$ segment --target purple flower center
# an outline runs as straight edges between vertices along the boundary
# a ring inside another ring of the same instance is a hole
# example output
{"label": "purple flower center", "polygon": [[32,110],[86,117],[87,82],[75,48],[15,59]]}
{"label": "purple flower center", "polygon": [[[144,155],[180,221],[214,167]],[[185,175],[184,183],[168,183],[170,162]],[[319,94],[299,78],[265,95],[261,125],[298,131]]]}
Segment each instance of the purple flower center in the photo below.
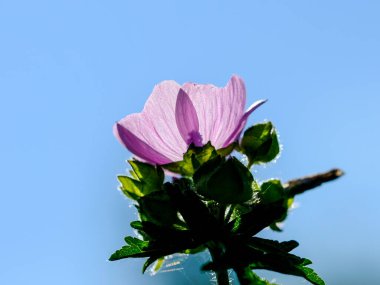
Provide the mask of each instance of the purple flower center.
{"label": "purple flower center", "polygon": [[191,131],[188,135],[188,140],[186,142],[189,146],[192,143],[196,146],[198,147],[203,146],[202,140],[202,136],[200,135],[199,131]]}

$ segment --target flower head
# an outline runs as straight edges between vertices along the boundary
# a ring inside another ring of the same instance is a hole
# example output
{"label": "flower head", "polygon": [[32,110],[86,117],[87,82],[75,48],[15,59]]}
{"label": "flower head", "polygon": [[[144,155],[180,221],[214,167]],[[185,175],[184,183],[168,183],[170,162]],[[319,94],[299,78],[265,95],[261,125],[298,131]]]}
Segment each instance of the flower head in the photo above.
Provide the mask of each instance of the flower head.
{"label": "flower head", "polygon": [[217,149],[225,147],[238,140],[250,114],[266,100],[260,100],[251,105],[248,110],[244,111],[246,100],[246,90],[243,80],[237,76],[232,76],[226,86],[222,88],[209,84],[202,84],[186,83],[182,86],[174,81],[164,81],[156,85],[142,112],[129,115],[117,122],[114,126],[114,134],[124,146],[139,158],[147,162],[160,165],[182,160],[183,156],[190,144],[201,146],[209,142]]}

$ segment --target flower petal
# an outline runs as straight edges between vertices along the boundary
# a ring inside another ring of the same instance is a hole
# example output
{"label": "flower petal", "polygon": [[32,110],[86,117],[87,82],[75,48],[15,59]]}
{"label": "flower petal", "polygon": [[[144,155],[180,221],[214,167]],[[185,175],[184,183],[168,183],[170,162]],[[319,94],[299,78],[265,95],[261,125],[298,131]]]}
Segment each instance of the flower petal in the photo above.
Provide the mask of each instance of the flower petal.
{"label": "flower petal", "polygon": [[199,123],[196,111],[192,102],[186,92],[181,88],[179,91],[176,103],[175,115],[177,127],[184,141],[189,145],[193,143],[197,146],[202,146],[202,139],[199,133]]}
{"label": "flower petal", "polygon": [[199,122],[199,132],[202,137],[204,143],[210,141],[217,148],[221,148],[229,137],[235,130],[244,113],[246,94],[245,86],[243,80],[237,76],[232,76],[226,87],[220,88],[210,84],[205,85],[189,83],[184,84],[182,87],[189,96],[196,110]]}
{"label": "flower petal", "polygon": [[183,159],[183,155],[187,149],[187,145],[183,140],[179,131],[176,125],[175,110],[177,97],[180,87],[180,85],[174,81],[164,81],[157,85],[156,85],[152,93],[148,99],[145,105],[142,113],[145,121],[150,128],[146,130],[141,130],[146,138],[148,143],[154,148],[160,150],[160,152],[173,161],[178,161]]}
{"label": "flower petal", "polygon": [[158,152],[142,140],[140,139],[125,127],[118,123],[114,124],[114,133],[121,143],[124,144],[127,149],[140,158],[148,162],[155,164],[166,164],[172,161],[166,157]]}
{"label": "flower petal", "polygon": [[141,113],[128,115],[118,122],[126,128],[138,138],[153,149],[172,161],[177,161],[182,160],[183,156],[187,149],[187,145],[183,140],[176,125],[175,113],[175,109],[177,97],[180,87],[180,85],[174,81],[164,81],[155,86]]}
{"label": "flower petal", "polygon": [[239,122],[235,129],[231,134],[229,138],[224,142],[223,147],[225,147],[227,146],[238,139],[247,122],[249,115],[260,106],[266,102],[268,100],[258,100],[250,106],[244,114],[239,121]]}

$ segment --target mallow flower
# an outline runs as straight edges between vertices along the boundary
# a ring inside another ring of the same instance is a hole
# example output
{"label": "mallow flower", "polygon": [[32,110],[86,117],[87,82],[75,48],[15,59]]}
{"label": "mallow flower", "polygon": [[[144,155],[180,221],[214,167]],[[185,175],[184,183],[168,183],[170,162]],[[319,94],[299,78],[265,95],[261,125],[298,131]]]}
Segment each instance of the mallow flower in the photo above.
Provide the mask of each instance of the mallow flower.
{"label": "mallow flower", "polygon": [[210,84],[204,84],[186,83],[181,85],[174,81],[164,81],[155,86],[141,113],[130,114],[114,124],[114,134],[121,143],[139,159],[149,163],[161,165],[182,160],[190,144],[201,146],[209,142],[217,149],[223,148],[238,140],[250,114],[257,108],[265,102],[265,100],[256,101],[245,112],[246,96],[246,90],[244,82],[240,77],[233,75],[225,87],[220,88]]}

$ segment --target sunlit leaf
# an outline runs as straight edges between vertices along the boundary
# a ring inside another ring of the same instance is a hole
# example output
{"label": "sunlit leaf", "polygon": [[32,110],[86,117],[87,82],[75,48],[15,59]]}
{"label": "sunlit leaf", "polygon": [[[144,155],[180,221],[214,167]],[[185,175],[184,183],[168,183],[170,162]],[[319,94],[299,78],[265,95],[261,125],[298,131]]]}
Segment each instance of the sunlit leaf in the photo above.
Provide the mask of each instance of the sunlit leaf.
{"label": "sunlit leaf", "polygon": [[118,176],[118,180],[119,180],[121,184],[120,188],[123,193],[128,197],[134,200],[137,200],[138,198],[143,196],[142,190],[143,186],[141,182],[133,179],[133,178],[126,176]]}
{"label": "sunlit leaf", "polygon": [[135,175],[138,179],[145,186],[143,190],[143,194],[147,194],[151,192],[159,189],[162,184],[164,180],[164,173],[161,167],[157,167],[150,164],[144,163],[140,161],[136,160],[130,160],[128,161],[132,168]]}
{"label": "sunlit leaf", "polygon": [[118,180],[119,180],[121,184],[120,188],[125,195],[133,200],[137,200],[141,197],[152,192],[160,190],[164,180],[164,174],[162,168],[158,166],[156,167],[152,165],[148,164],[135,160],[130,160],[129,163],[132,167],[131,173],[132,177],[126,176],[118,176]]}
{"label": "sunlit leaf", "polygon": [[146,250],[149,244],[149,242],[140,240],[140,239],[129,236],[125,238],[125,243],[126,241],[127,245],[122,247],[119,251],[118,249],[115,253],[113,253],[109,259],[111,261],[132,257],[146,257],[150,255],[150,252]]}

